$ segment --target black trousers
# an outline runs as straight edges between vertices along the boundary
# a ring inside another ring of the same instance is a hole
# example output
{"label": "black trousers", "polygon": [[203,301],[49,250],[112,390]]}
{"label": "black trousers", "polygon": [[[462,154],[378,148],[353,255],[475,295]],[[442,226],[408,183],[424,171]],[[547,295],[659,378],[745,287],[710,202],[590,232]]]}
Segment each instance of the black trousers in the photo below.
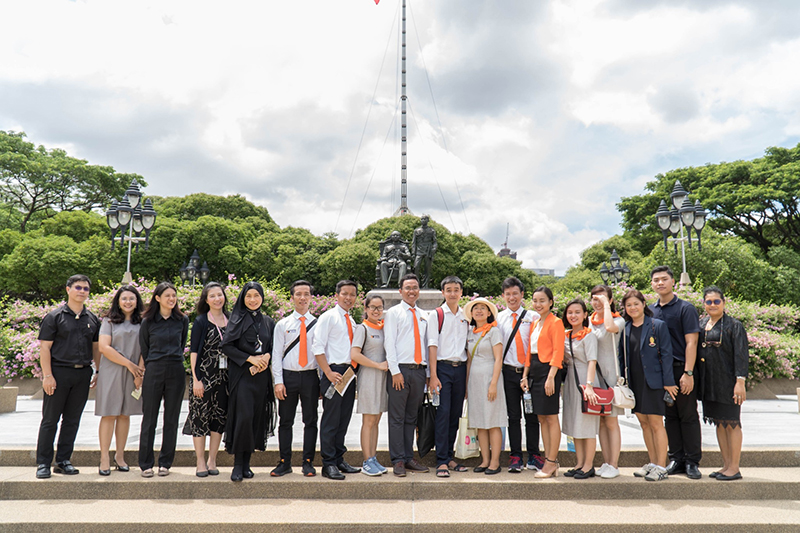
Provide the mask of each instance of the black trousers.
{"label": "black trousers", "polygon": [[[354,381],[348,388],[343,397],[337,391],[331,399],[323,398],[323,412],[320,423],[320,450],[324,466],[336,466],[340,464],[347,449],[344,442],[351,418],[355,398],[356,384]],[[319,386],[323,394],[327,391],[331,384],[324,372],[321,377]],[[349,365],[329,365],[332,371],[344,374]]]}
{"label": "black trousers", "polygon": [[279,418],[279,438],[280,458],[291,464],[293,429],[298,400],[301,404],[304,427],[303,450],[303,460],[313,461],[315,456],[316,443],[318,432],[317,424],[320,389],[320,381],[316,370],[298,371],[283,370],[283,383],[286,390],[285,400],[278,400]]}
{"label": "black trousers", "polygon": [[159,467],[170,468],[174,460],[178,430],[179,415],[186,384],[186,373],[182,363],[178,361],[165,361],[158,360],[147,363],[142,388],[142,407],[143,415],[141,427],[139,449],[139,466],[143,471],[154,467],[154,444],[158,414],[163,399],[164,407],[162,440],[158,463]]}
{"label": "black trousers", "polygon": [[44,394],[42,410],[42,419],[39,430],[37,445],[37,464],[52,464],[54,452],[54,440],[60,419],[61,425],[59,433],[56,463],[70,460],[73,452],[75,439],[79,428],[81,418],[88,396],[93,371],[89,366],[79,369],[66,367],[52,366],[53,377],[56,381],[56,388],[53,395]]}
{"label": "black trousers", "polygon": [[413,459],[413,445],[419,408],[423,401],[426,382],[426,370],[422,368],[412,369],[400,366],[400,371],[404,379],[404,388],[398,392],[392,385],[392,374],[387,371],[388,407],[388,431],[390,459],[393,464],[400,461],[407,462]]}
{"label": "black trousers", "polygon": [[503,374],[505,395],[508,417],[508,433],[510,452],[511,457],[523,458],[521,420],[523,413],[525,418],[526,448],[529,455],[541,455],[539,444],[539,434],[540,428],[537,414],[525,414],[522,401],[523,391],[520,386],[522,373],[517,373],[511,366],[503,364]]}
{"label": "black trousers", "polygon": [[[689,463],[699,465],[702,455],[702,446],[701,427],[698,412],[696,387],[697,383],[695,380],[695,387],[690,394],[686,395],[679,392],[673,406],[666,405],[665,416],[665,426],[668,438],[669,450],[669,459],[681,464]],[[678,386],[684,371],[684,362],[673,366],[675,382]]]}
{"label": "black trousers", "polygon": [[440,399],[440,404],[436,410],[435,433],[435,442],[437,465],[447,464],[453,459],[455,442],[457,435],[459,419],[462,415],[464,399],[466,392],[466,363],[456,367],[440,361],[437,365],[437,376],[441,382]]}

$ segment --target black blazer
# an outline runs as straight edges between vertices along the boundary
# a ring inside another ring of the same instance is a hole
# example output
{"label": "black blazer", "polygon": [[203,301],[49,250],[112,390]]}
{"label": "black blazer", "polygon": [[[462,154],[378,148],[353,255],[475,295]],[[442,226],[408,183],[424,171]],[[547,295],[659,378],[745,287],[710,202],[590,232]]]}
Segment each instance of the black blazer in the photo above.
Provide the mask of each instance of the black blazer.
{"label": "black blazer", "polygon": [[[642,326],[640,345],[640,351],[645,377],[649,388],[656,390],[661,389],[666,386],[675,386],[673,367],[672,342],[667,325],[661,320],[646,316]],[[630,338],[632,322],[628,321],[625,327],[625,335],[620,340],[618,352],[620,367],[624,372],[625,366],[625,355],[626,345],[630,345]],[[628,365],[630,364],[628,352]]]}

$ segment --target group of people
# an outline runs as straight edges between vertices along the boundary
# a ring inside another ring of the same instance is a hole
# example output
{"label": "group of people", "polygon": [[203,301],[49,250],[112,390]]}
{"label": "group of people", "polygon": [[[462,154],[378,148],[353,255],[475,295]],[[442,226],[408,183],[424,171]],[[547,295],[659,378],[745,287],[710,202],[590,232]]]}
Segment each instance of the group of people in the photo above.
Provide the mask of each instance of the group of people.
{"label": "group of people", "polygon": [[[607,285],[592,288],[590,307],[580,298],[569,302],[558,319],[551,290],[543,285],[532,292],[532,310],[522,307],[526,288],[518,278],[506,278],[501,287],[506,307],[502,312],[486,298],[477,298],[460,307],[464,283],[455,275],[440,282],[444,303],[432,312],[417,308],[421,281],[412,273],[399,278],[400,303],[387,310],[380,294],[366,295],[364,322],[357,324],[350,313],[357,300],[357,284],[345,279],[336,285],[336,305],[317,318],[308,312],[314,287],[302,279],[289,287],[294,312],[276,323],[261,311],[265,291],[256,281],[245,284],[230,312],[225,287],[213,281],[205,286],[198,301],[190,342],[191,394],[183,433],[193,437],[197,477],[218,476],[217,453],[224,437],[226,451],[234,456],[233,481],[252,478],[251,453],[262,450],[277,427],[281,462],[269,473],[276,478],[292,472],[292,430],[299,403],[303,424],[302,475],[315,476],[314,460],[319,436],[323,477],[338,481],[355,472],[377,477],[391,469],[395,477],[430,470],[415,459],[413,447],[418,413],[426,393],[436,397],[435,438],[437,478],[468,470],[453,454],[464,409],[480,443],[480,463],[472,471],[492,475],[501,472],[500,455],[505,427],[510,445],[508,471],[533,470],[539,479],[559,475],[558,450],[562,432],[574,438],[577,462],[564,475],[577,479],[618,477],[621,442],[618,406],[602,417],[588,413],[587,405],[598,405],[598,390],[626,383],[636,396],[633,410],[641,426],[650,461],[634,474],[654,482],[678,473],[700,478],[701,436],[697,400],[702,399],[705,420],[715,424],[724,467],[710,475],[718,480],[740,479],[739,462],[742,440],[740,412],[748,369],[747,337],[740,322],[726,314],[723,291],[713,286],[704,291],[705,316],[700,320],[695,307],[674,295],[674,275],[668,267],[656,267],[650,277],[659,301],[648,307],[641,291],[629,290],[621,300],[621,317]],[[67,302],[44,318],[39,335],[44,398],[37,450],[37,478],[50,478],[55,434],[61,419],[55,473],[78,474],[70,459],[89,388],[97,383],[95,414],[100,416],[100,475],[111,475],[110,444],[116,436],[115,469],[129,472],[124,453],[132,415],[142,415],[138,463],[142,477],[168,476],[175,456],[181,403],[185,392],[184,350],[189,336],[189,318],[179,309],[176,289],[169,281],[157,285],[147,308],[135,286],[121,286],[101,321],[85,307],[91,285],[88,277],[76,274],[67,280]],[[363,464],[355,467],[345,462],[345,440],[357,396]],[[390,466],[377,460],[378,427],[383,413],[387,413]],[[163,434],[157,465],[153,451],[157,417],[163,403]],[[593,467],[598,438],[604,463],[598,470]],[[523,416],[527,461],[522,447]]]}

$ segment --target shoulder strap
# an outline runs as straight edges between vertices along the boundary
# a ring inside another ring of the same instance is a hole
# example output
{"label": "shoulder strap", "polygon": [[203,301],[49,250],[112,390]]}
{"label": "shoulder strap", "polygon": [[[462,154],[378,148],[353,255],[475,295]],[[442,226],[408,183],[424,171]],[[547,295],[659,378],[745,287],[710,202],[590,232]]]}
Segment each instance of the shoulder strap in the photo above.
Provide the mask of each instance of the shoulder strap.
{"label": "shoulder strap", "polygon": [[438,331],[440,334],[443,328],[444,318],[444,312],[442,308],[443,307],[437,307],[436,310],[438,318]]}
{"label": "shoulder strap", "polygon": [[[300,337],[298,334],[298,337],[293,340],[285,349],[283,355],[284,359],[288,353],[299,343]],[[318,319],[313,319],[306,328],[306,332],[310,331],[316,323]]]}
{"label": "shoulder strap", "polygon": [[511,333],[506,343],[506,346],[503,353],[503,357],[504,359],[510,348],[511,343],[515,337],[518,331],[523,319],[526,314],[527,310],[523,309],[516,324]]}

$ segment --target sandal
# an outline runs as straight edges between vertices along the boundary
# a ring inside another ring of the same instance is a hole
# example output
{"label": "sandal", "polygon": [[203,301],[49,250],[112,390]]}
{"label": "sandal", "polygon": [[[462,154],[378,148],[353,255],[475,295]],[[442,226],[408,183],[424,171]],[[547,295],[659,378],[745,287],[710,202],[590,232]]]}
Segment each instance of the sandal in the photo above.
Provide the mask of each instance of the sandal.
{"label": "sandal", "polygon": [[456,466],[452,468],[455,472],[466,472],[469,470],[468,469],[465,465],[461,464],[456,464]]}
{"label": "sandal", "polygon": [[143,470],[141,473],[141,476],[145,478],[151,478],[154,476],[154,472],[152,468],[148,468],[150,469]]}
{"label": "sandal", "polygon": [[449,478],[450,476],[449,468],[445,465],[441,465],[437,468],[436,472],[436,476],[440,478]]}

